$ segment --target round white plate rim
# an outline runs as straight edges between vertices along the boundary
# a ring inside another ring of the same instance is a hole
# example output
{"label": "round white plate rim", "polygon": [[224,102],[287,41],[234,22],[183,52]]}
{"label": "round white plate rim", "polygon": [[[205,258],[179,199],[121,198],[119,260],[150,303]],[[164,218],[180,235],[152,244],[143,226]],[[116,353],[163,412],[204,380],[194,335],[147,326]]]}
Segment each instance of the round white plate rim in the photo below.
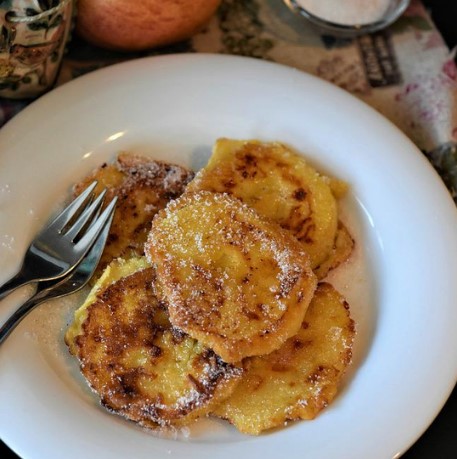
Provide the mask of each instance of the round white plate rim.
{"label": "round white plate rim", "polygon": [[[333,86],[297,71],[274,64],[234,57],[202,55],[190,56],[185,55],[145,59],[111,67],[86,76],[59,88],[36,102],[10,122],[0,133],[0,140],[6,147],[4,156],[6,164],[12,164],[12,156],[19,154],[16,148],[23,147],[27,139],[26,129],[36,123],[36,117],[43,109],[56,108],[61,109],[70,102],[74,102],[78,97],[83,98],[87,91],[93,96],[97,97],[97,91],[117,93],[121,90],[124,97],[130,88],[127,77],[147,90],[148,77],[155,83],[160,83],[152,75],[151,69],[162,75],[184,69],[189,71],[188,77],[191,81],[190,87],[199,88],[193,78],[203,78],[202,72],[207,72],[210,68],[225,85],[223,89],[229,93],[246,86],[262,95],[264,90],[273,88],[280,83],[287,96],[288,91],[295,96],[301,91],[311,88],[318,91],[328,105],[330,98],[342,103],[348,114],[363,115],[362,125],[374,126],[381,132],[373,133],[373,137],[379,140],[383,133],[390,138],[383,143],[394,146],[401,152],[396,160],[413,168],[403,179],[402,186],[394,182],[399,174],[391,170],[392,187],[397,190],[412,190],[424,200],[423,205],[430,212],[434,211],[440,223],[446,222],[446,226],[440,229],[440,234],[448,249],[457,246],[456,237],[452,233],[456,220],[455,208],[444,187],[418,151],[398,130],[368,107]],[[402,414],[392,413],[398,419],[392,419],[392,423],[398,422],[402,438],[390,438],[393,444],[379,447],[387,451],[394,450],[401,453],[427,426],[440,408],[452,388],[457,369],[451,365],[455,360],[456,339],[446,335],[442,340],[443,345],[454,344],[453,348],[448,349],[448,354],[451,358],[451,364],[445,377],[446,381],[441,381],[440,394],[435,394],[430,406],[426,407],[427,414],[422,418],[411,422],[409,429],[397,421]],[[13,432],[2,433],[6,441],[14,448],[32,458],[33,453],[20,443],[20,438]],[[260,81],[256,82],[257,90],[249,81],[239,83],[236,78],[231,82],[223,79],[222,70],[229,70],[238,76],[251,77],[262,75]],[[273,434],[254,441],[242,443],[244,448],[249,444],[264,448],[270,448],[276,441]],[[449,293],[451,273],[457,274],[456,262],[451,260],[444,281],[445,290]],[[418,240],[431,240],[426,228],[418,228]],[[371,196],[369,214],[376,214],[376,205],[383,202]],[[413,208],[411,217],[422,222],[424,217],[417,209]],[[67,115],[74,120],[77,114],[81,115],[81,107],[76,104],[76,108]],[[387,166],[391,167],[394,163],[391,152],[385,152]],[[53,124],[60,124],[56,119],[43,123],[44,133]],[[294,429],[288,429],[280,438],[290,440]],[[387,229],[382,227],[382,222],[377,222],[377,231],[383,236]],[[104,82],[112,80],[121,85],[116,88],[106,86]],[[355,456],[363,450],[363,440],[354,448]],[[437,234],[437,222],[430,222],[431,228],[432,236]],[[87,154],[87,146],[78,144],[79,154]],[[400,195],[398,200],[411,205],[412,199]],[[355,154],[358,160],[357,166],[362,168],[365,158]],[[224,445],[229,453],[233,454],[237,447],[233,445]],[[362,185],[358,190],[362,204],[365,204]],[[438,261],[442,261],[445,251],[438,248]],[[425,190],[418,190],[417,182],[422,178],[425,180],[422,186]],[[378,352],[376,339],[371,350],[373,355]],[[17,164],[31,159],[15,157]],[[385,173],[389,168],[383,169],[383,164],[378,164],[381,173]],[[326,107],[322,108],[322,113],[315,107],[318,115],[325,114]],[[341,127],[335,126],[336,134],[341,135]],[[416,318],[415,326],[421,325],[420,318]],[[192,126],[198,128],[199,116]],[[103,107],[97,107],[93,110],[103,112]],[[195,101],[204,96],[196,93]],[[21,132],[26,140],[17,139]],[[360,128],[353,127],[353,131],[360,133]],[[451,312],[446,309],[447,318],[451,317]],[[378,429],[382,432],[387,427],[383,425]],[[217,99],[217,92],[209,94]],[[0,389],[4,381],[0,378]],[[279,96],[271,95],[273,100]],[[59,116],[58,112],[50,116]],[[256,128],[261,133],[263,128]],[[402,228],[396,229],[402,233]],[[175,72],[171,77],[176,78]]]}

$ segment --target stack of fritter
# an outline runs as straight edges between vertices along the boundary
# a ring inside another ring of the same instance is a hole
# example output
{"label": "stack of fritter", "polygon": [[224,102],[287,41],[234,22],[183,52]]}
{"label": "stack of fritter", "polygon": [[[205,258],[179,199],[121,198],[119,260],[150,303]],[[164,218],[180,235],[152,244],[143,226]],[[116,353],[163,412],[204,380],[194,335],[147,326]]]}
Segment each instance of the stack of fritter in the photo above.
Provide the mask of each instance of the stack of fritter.
{"label": "stack of fritter", "polygon": [[229,420],[242,432],[256,434],[290,420],[314,418],[334,397],[351,358],[354,329],[347,302],[329,283],[317,283],[350,255],[354,244],[350,234],[338,218],[337,198],[345,192],[346,184],[319,174],[299,156],[280,144],[222,139],[216,143],[210,162],[190,181],[192,173],[180,167],[137,157],[120,156],[116,164],[100,167],[84,183],[95,178],[122,197],[109,245],[102,261],[104,270],[85,302],[78,310],[66,336],[70,351],[78,357],[84,376],[107,408],[147,427],[174,425],[181,426],[210,413]]}

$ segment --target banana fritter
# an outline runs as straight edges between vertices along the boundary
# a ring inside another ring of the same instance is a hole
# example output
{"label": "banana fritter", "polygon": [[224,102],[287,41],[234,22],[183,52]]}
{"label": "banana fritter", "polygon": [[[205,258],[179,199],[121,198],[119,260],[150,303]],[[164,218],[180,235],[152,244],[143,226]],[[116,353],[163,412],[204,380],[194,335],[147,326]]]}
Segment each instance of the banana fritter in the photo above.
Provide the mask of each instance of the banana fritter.
{"label": "banana fritter", "polygon": [[[338,216],[336,200],[330,186],[331,179],[321,175],[301,157],[279,143],[264,143],[253,140],[232,140],[223,138],[217,141],[208,164],[197,174],[186,190],[190,192],[205,190],[232,194],[256,210],[262,215],[276,222],[293,233],[304,245],[311,259],[313,269],[324,261],[332,250],[337,228]],[[339,191],[344,188],[341,182],[335,181],[335,186]]]}
{"label": "banana fritter", "polygon": [[311,269],[309,258],[302,245],[292,234],[284,230],[278,225],[263,218],[241,201],[229,195],[204,191],[199,193],[187,193],[169,204],[165,210],[159,212],[153,222],[146,247],[147,258],[157,267],[157,277],[164,295],[167,300],[171,322],[194,338],[211,348],[227,362],[236,362],[247,356],[269,353],[282,345],[286,339],[296,334],[301,324],[317,284],[316,278]]}
{"label": "banana fritter", "polygon": [[322,283],[318,287],[298,334],[288,340],[280,349],[266,356],[248,358],[243,363],[245,370],[241,383],[237,386],[233,394],[220,405],[214,412],[217,416],[227,419],[237,427],[241,432],[256,435],[267,429],[273,428],[281,425],[289,420],[312,419],[333,400],[345,370],[351,360],[353,338],[355,333],[354,324],[349,315],[348,304],[344,299],[330,284]]}
{"label": "banana fritter", "polygon": [[166,309],[153,294],[151,286],[156,274],[152,267],[136,270],[143,262],[133,259],[123,264],[122,274],[127,275],[110,283],[105,276],[103,287],[96,286],[96,291],[82,307],[85,318],[77,322],[72,333],[67,335],[67,342],[80,361],[81,370],[91,387],[100,397],[102,404],[109,410],[147,427],[184,425],[201,416],[205,415],[231,393],[240,379],[242,369],[226,363],[212,351],[180,331],[171,326]]}
{"label": "banana fritter", "polygon": [[330,271],[336,268],[347,260],[350,256],[354,248],[355,243],[351,235],[345,225],[340,221],[338,223],[338,227],[334,243],[332,250],[325,260],[320,265],[315,268],[314,272],[319,279],[325,278]]}
{"label": "banana fritter", "polygon": [[159,210],[165,207],[168,202],[182,194],[186,185],[193,177],[194,173],[181,166],[170,164],[133,154],[121,153],[112,164],[104,164],[75,186],[75,194],[79,194],[94,180],[99,181],[95,192],[100,192],[104,187],[108,189],[106,202],[110,201],[112,197],[117,196],[118,200],[114,217],[107,243],[95,277],[99,276],[105,267],[114,259],[119,257],[124,258],[143,255],[145,243],[152,219]]}
{"label": "banana fritter", "polygon": [[70,352],[75,356],[77,352],[76,343],[76,337],[82,333],[82,323],[86,320],[88,312],[88,308],[107,287],[124,277],[126,277],[135,272],[143,270],[150,267],[145,257],[135,257],[127,261],[120,258],[112,261],[105,269],[102,274],[96,282],[83,303],[75,312],[73,321],[68,328],[65,335],[65,341],[69,348]]}

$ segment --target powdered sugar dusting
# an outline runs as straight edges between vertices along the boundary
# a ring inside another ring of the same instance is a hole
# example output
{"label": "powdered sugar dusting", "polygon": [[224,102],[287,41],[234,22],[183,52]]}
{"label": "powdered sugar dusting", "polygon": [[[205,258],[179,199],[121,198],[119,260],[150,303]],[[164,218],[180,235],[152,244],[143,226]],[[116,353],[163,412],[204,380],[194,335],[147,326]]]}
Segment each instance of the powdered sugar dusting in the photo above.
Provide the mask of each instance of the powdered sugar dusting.
{"label": "powdered sugar dusting", "polygon": [[15,238],[13,235],[7,234],[3,234],[1,235],[0,236],[0,248],[9,252],[14,252],[15,250]]}
{"label": "powdered sugar dusting", "polygon": [[0,206],[6,203],[9,199],[11,195],[11,186],[7,183],[3,183],[5,184],[0,184]]}
{"label": "powdered sugar dusting", "polygon": [[133,187],[137,187],[139,183],[152,188],[158,187],[166,193],[168,192],[179,195],[182,191],[184,186],[193,178],[193,173],[183,167],[176,165],[153,160],[147,160],[143,157],[133,155],[124,153],[118,156],[117,166],[120,171],[126,173],[126,179],[124,183],[124,188],[128,189]]}

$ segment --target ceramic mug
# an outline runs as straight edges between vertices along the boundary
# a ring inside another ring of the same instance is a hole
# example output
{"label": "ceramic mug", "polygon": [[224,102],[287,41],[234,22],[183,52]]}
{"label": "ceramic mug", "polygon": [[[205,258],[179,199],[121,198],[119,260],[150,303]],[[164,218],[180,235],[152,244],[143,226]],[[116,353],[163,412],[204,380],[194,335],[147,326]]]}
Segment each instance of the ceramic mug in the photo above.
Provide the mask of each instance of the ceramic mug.
{"label": "ceramic mug", "polygon": [[74,7],[73,0],[0,0],[0,97],[20,99],[37,97],[53,87],[56,80],[70,32]]}

